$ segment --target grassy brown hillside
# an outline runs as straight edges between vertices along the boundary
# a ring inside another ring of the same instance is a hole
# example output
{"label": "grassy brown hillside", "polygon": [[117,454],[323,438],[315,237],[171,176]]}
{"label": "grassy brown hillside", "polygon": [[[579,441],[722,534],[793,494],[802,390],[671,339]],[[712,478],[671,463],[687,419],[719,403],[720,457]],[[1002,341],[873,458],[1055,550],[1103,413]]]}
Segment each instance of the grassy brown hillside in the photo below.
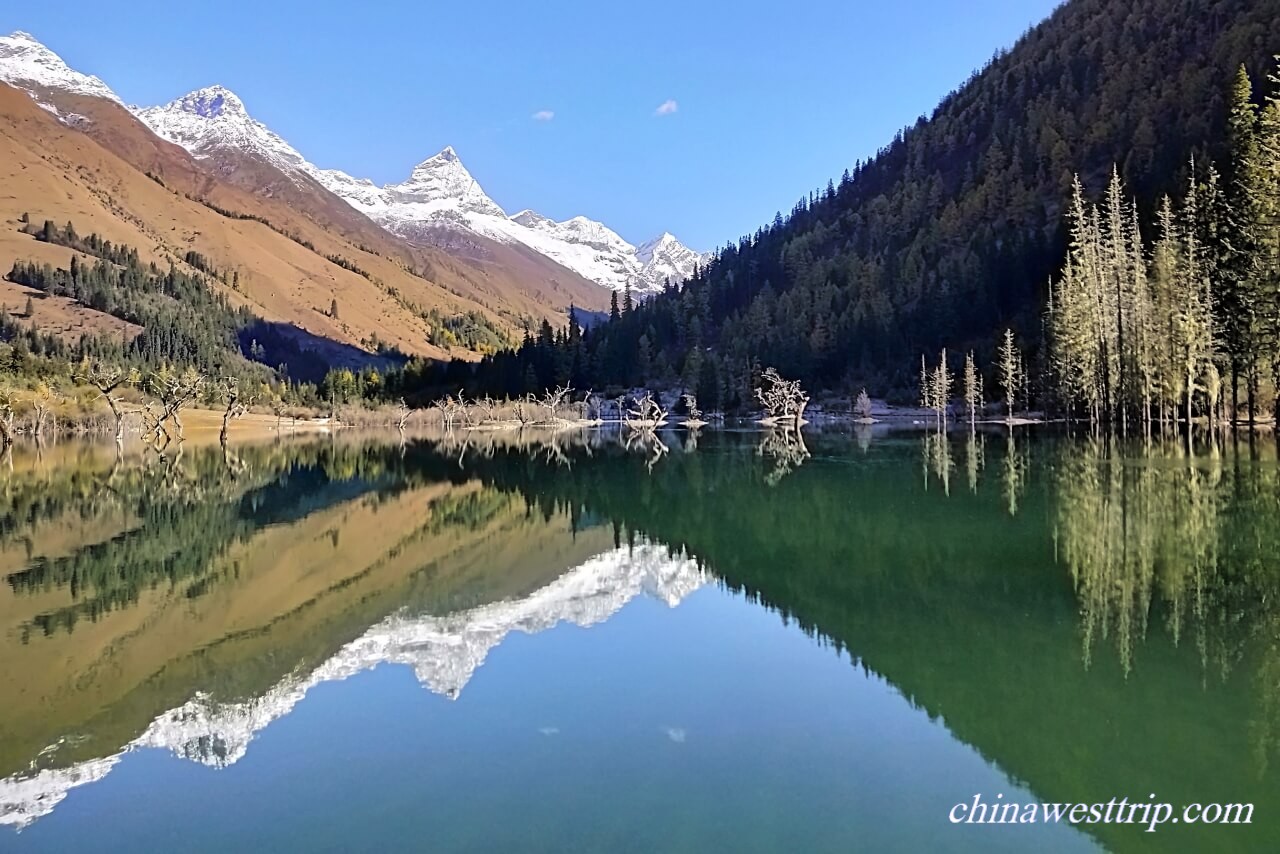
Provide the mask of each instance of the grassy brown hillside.
{"label": "grassy brown hillside", "polygon": [[[20,217],[74,224],[80,233],[96,232],[115,243],[136,247],[143,259],[165,265],[195,250],[239,283],[230,297],[266,320],[299,329],[299,337],[337,362],[355,361],[374,339],[413,355],[469,358],[470,353],[433,344],[432,310],[442,317],[475,311],[497,327],[514,330],[522,317],[561,316],[571,300],[587,306],[602,302],[564,271],[564,280],[539,278],[543,271],[520,255],[508,264],[453,258],[442,252],[414,250],[401,244],[353,210],[332,210],[331,229],[323,228],[323,197],[304,214],[278,199],[264,199],[215,178],[182,149],[159,140],[126,111],[111,102],[65,96],[58,108],[85,117],[70,127],[39,107],[24,93],[0,84],[0,270],[7,270],[15,260],[36,259],[65,267],[72,251],[38,242],[18,231]],[[25,297],[4,291],[5,304]],[[336,301],[339,313],[331,318],[330,306]]]}
{"label": "grassy brown hillside", "polygon": [[232,211],[259,215],[292,234],[310,230],[299,221],[305,219],[334,235],[432,280],[454,294],[479,301],[510,320],[530,316],[561,321],[569,302],[594,310],[608,307],[609,291],[538,254],[476,236],[465,252],[448,252],[438,247],[411,245],[388,232],[307,176],[285,174],[271,164],[240,153],[223,152],[198,161],[182,148],[160,139],[125,109],[112,101],[45,89],[40,97],[65,113],[87,118],[75,126],[142,172],[160,177],[167,186]]}

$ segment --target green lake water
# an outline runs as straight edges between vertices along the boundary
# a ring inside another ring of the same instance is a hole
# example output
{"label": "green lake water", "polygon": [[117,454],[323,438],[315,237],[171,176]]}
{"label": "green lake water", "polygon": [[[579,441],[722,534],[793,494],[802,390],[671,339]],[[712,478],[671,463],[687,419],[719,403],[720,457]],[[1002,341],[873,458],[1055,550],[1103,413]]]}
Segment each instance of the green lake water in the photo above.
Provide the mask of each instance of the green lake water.
{"label": "green lake water", "polygon": [[[804,435],[730,431],[634,438],[599,432],[551,437],[317,438],[159,454],[81,444],[18,449],[0,465],[0,851],[490,851],[1273,851],[1280,848],[1280,546],[1280,476],[1274,439],[1116,440],[1028,432],[949,435],[858,429]],[[955,824],[948,818],[977,795],[987,802],[1253,803],[1251,824]]]}

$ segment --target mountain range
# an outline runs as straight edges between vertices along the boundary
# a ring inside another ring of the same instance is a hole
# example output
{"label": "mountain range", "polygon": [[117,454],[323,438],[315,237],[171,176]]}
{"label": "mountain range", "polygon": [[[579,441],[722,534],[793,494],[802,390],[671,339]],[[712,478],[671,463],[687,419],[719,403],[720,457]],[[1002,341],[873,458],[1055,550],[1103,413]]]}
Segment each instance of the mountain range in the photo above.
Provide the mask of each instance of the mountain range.
{"label": "mountain range", "polygon": [[[236,307],[246,307],[270,332],[331,365],[378,365],[382,348],[435,359],[474,359],[544,318],[559,326],[571,304],[591,312],[608,308],[611,288],[651,291],[688,273],[703,258],[667,235],[636,248],[602,225],[578,217],[559,224],[527,210],[509,218],[483,191],[450,148],[421,163],[404,184],[380,188],[342,172],[318,168],[246,111],[240,99],[220,86],[198,91],[159,108],[129,108],[103,80],[76,70],[27,33],[0,36],[0,184],[0,272],[31,261],[67,268],[75,251],[23,235],[24,223],[51,220],[138,250],[141,262],[183,267],[191,252],[203,257],[221,273],[213,285]],[[0,308],[47,334],[74,342],[84,331],[104,335],[137,334],[128,325],[81,302],[53,296],[38,301],[34,318],[23,317],[31,289],[0,280]]]}
{"label": "mountain range", "polygon": [[197,158],[254,157],[299,180],[312,179],[387,230],[414,243],[457,247],[456,233],[474,234],[503,243],[526,246],[590,280],[619,292],[629,285],[638,294],[660,291],[668,279],[679,284],[707,259],[685,246],[667,232],[637,248],[602,223],[578,216],[559,223],[528,209],[510,216],[487,195],[451,146],[417,164],[404,182],[380,186],[337,169],[321,169],[310,162],[280,136],[250,115],[236,93],[217,85],[191,92],[162,106],[130,109],[159,136],[188,150]]}

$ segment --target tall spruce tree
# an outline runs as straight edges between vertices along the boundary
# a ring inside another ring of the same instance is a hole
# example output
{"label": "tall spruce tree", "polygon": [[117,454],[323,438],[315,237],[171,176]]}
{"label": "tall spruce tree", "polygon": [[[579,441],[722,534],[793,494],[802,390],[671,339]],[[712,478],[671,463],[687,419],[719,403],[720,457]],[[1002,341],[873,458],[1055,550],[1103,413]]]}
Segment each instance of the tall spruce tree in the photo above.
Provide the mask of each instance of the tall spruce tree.
{"label": "tall spruce tree", "polygon": [[1241,378],[1245,380],[1250,424],[1256,420],[1259,375],[1257,354],[1260,341],[1260,292],[1258,270],[1260,207],[1260,175],[1257,110],[1252,98],[1252,83],[1243,64],[1238,70],[1233,86],[1227,122],[1227,134],[1230,155],[1227,188],[1227,219],[1224,225],[1219,324],[1224,330],[1224,344],[1230,356],[1233,409],[1238,406],[1238,386]]}

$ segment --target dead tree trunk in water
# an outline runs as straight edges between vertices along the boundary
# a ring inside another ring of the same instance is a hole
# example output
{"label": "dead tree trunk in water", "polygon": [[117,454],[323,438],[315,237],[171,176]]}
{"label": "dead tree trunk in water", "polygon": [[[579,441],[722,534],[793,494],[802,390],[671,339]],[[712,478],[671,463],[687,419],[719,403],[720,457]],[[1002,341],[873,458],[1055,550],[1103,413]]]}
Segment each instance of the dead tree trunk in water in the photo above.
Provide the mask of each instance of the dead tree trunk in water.
{"label": "dead tree trunk in water", "polygon": [[647,430],[651,431],[665,424],[667,413],[654,398],[651,392],[646,392],[645,396],[636,401],[636,408],[627,410],[626,414],[625,423],[634,429]]}
{"label": "dead tree trunk in water", "polygon": [[228,440],[229,428],[230,421],[236,418],[240,418],[248,412],[254,401],[251,394],[246,393],[238,379],[233,377],[224,377],[221,383],[221,395],[226,404],[222,419],[220,435],[220,443],[225,446]]}
{"label": "dead tree trunk in water", "polygon": [[122,368],[100,364],[89,364],[86,359],[77,371],[76,378],[89,384],[98,390],[100,396],[107,404],[115,420],[115,442],[119,453],[123,446],[125,413],[121,407],[121,401],[115,392],[122,387],[138,384],[142,378],[136,369],[125,372]]}
{"label": "dead tree trunk in water", "polygon": [[45,423],[49,419],[52,407],[59,396],[49,385],[42,381],[38,384],[32,401],[34,408],[33,434],[38,442],[42,439]]}
{"label": "dead tree trunk in water", "polygon": [[786,380],[779,375],[776,369],[769,367],[761,375],[760,384],[755,390],[756,397],[765,408],[765,416],[760,422],[769,426],[780,426],[787,429],[799,429],[804,423],[803,414],[810,398],[803,390],[798,380]]}
{"label": "dead tree trunk in water", "polygon": [[9,451],[14,441],[14,429],[13,425],[15,416],[11,396],[5,392],[0,398],[0,450]]}

